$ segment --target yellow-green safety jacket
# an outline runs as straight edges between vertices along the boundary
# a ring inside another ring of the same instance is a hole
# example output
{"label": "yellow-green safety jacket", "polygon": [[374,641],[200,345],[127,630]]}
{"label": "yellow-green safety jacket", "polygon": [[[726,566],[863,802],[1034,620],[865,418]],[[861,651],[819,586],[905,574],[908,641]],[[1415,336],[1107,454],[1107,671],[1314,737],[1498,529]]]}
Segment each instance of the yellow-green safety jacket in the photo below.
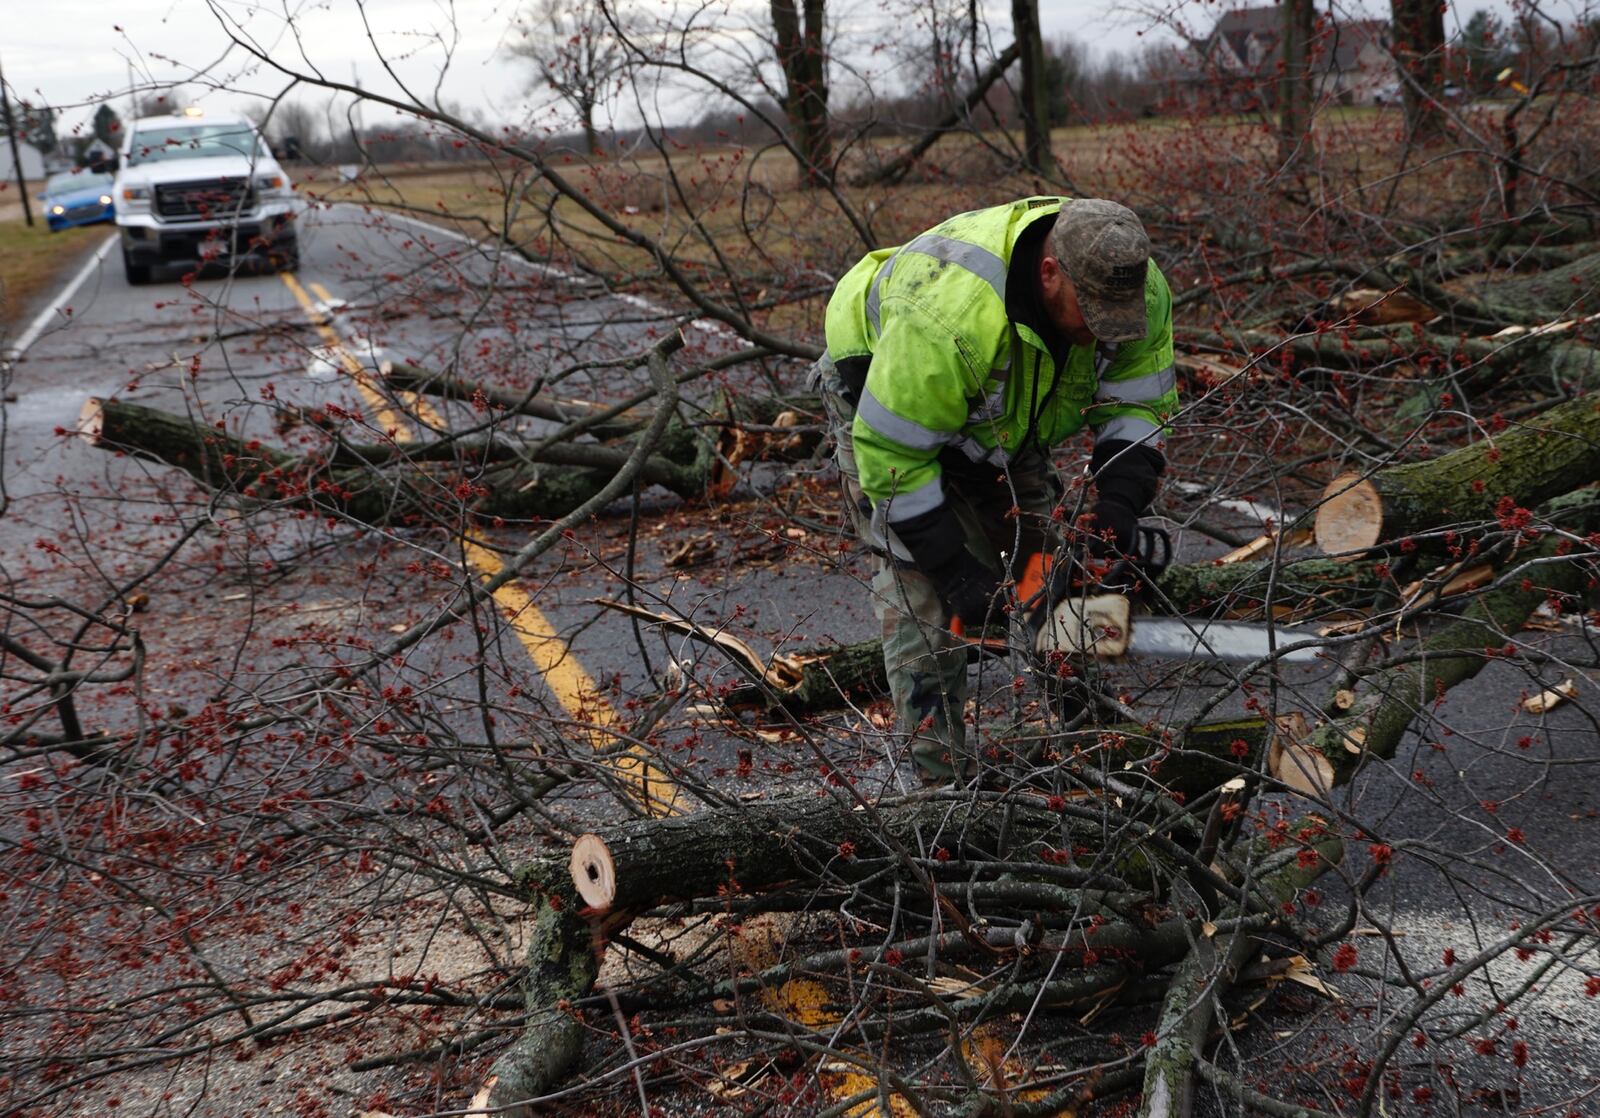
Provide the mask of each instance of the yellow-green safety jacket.
{"label": "yellow-green safety jacket", "polygon": [[[934,510],[944,501],[938,454],[954,446],[972,460],[1004,465],[1026,440],[1049,448],[1090,425],[1098,443],[1115,439],[1160,447],[1166,419],[1177,411],[1169,287],[1152,259],[1145,288],[1149,331],[1144,339],[1118,345],[1072,346],[1060,371],[1039,333],[1007,316],[1006,287],[1014,248],[1025,228],[1060,211],[1062,197],[1035,197],[954,216],[905,245],[868,254],[840,280],[828,304],[825,323],[828,354],[836,362],[870,356],[870,365],[852,425],[855,458],[863,491],[889,525]],[[1038,283],[1033,275],[1016,281]]]}

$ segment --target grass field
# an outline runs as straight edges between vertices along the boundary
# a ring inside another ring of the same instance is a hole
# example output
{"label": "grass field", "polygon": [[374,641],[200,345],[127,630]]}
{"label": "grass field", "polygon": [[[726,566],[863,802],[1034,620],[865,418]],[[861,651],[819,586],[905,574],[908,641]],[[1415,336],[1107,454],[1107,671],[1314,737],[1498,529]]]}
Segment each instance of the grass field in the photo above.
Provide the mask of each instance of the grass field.
{"label": "grass field", "polygon": [[112,227],[104,224],[73,228],[52,234],[42,219],[37,218],[31,229],[22,219],[0,222],[0,335],[8,338],[21,330],[28,315],[82,258],[107,237]]}

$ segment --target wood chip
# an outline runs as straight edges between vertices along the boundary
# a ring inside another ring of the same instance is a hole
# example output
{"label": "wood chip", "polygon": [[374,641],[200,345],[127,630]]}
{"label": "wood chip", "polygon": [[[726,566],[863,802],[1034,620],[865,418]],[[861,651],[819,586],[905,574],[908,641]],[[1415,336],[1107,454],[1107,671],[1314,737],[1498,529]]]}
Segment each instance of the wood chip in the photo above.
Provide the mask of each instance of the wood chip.
{"label": "wood chip", "polygon": [[[1494,568],[1489,564],[1477,564],[1470,567],[1459,568],[1437,589],[1436,596],[1440,599],[1475,591],[1493,580]],[[1408,605],[1428,590],[1428,583],[1444,576],[1448,568],[1444,568],[1425,579],[1412,582],[1402,590],[1402,598]]]}
{"label": "wood chip", "polygon": [[715,557],[718,545],[715,536],[711,533],[706,533],[687,540],[673,548],[669,548],[664,561],[667,568],[682,569],[700,565],[708,562]]}
{"label": "wood chip", "polygon": [[1415,296],[1403,290],[1390,291],[1373,288],[1356,288],[1333,297],[1328,302],[1329,309],[1336,313],[1348,315],[1355,324],[1369,326],[1387,325],[1399,323],[1426,323],[1438,317],[1438,311]]}
{"label": "wood chip", "polygon": [[1290,789],[1308,796],[1324,797],[1332,786],[1334,773],[1332,765],[1320,751],[1306,744],[1309,731],[1304,715],[1296,712],[1274,718],[1274,731],[1269,745],[1268,766],[1270,775]]}
{"label": "wood chip", "polygon": [[1337,992],[1323,982],[1316,974],[1311,964],[1304,956],[1296,955],[1290,958],[1290,965],[1284,976],[1288,980],[1309,988],[1335,1002],[1342,1000]]}
{"label": "wood chip", "polygon": [[1570,700],[1576,699],[1579,690],[1573,679],[1568,679],[1525,700],[1522,704],[1522,709],[1528,713],[1542,714]]}

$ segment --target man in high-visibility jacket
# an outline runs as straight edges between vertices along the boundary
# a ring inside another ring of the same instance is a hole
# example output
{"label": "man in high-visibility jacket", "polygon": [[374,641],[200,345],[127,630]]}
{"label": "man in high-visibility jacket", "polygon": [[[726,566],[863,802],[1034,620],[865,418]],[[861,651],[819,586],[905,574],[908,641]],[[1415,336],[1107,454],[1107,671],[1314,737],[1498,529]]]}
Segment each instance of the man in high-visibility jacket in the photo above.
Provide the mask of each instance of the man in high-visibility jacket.
{"label": "man in high-visibility jacket", "polygon": [[1087,427],[1095,432],[1090,467],[1099,496],[1084,526],[1096,551],[1131,554],[1164,467],[1164,423],[1177,410],[1169,285],[1149,255],[1148,237],[1134,212],[1106,200],[1036,197],[954,216],[901,247],[869,253],[839,281],[826,311],[827,352],[813,371],[827,404],[852,520],[879,558],[873,589],[892,697],[924,778],[938,781],[962,772],[971,760],[965,747],[966,656],[948,630],[954,618],[975,629],[1003,608],[1002,585],[1030,555],[1052,548],[1064,509],[1048,452]]}

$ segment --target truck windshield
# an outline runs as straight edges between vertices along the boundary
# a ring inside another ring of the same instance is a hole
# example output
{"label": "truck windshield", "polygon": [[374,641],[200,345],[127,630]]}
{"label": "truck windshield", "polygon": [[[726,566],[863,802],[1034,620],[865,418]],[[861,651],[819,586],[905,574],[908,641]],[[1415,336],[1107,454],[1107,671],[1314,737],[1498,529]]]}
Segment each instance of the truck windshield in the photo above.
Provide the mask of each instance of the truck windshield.
{"label": "truck windshield", "polygon": [[246,126],[234,124],[201,124],[141,130],[133,136],[127,161],[130,166],[167,160],[230,156],[263,157],[267,154],[256,133]]}

